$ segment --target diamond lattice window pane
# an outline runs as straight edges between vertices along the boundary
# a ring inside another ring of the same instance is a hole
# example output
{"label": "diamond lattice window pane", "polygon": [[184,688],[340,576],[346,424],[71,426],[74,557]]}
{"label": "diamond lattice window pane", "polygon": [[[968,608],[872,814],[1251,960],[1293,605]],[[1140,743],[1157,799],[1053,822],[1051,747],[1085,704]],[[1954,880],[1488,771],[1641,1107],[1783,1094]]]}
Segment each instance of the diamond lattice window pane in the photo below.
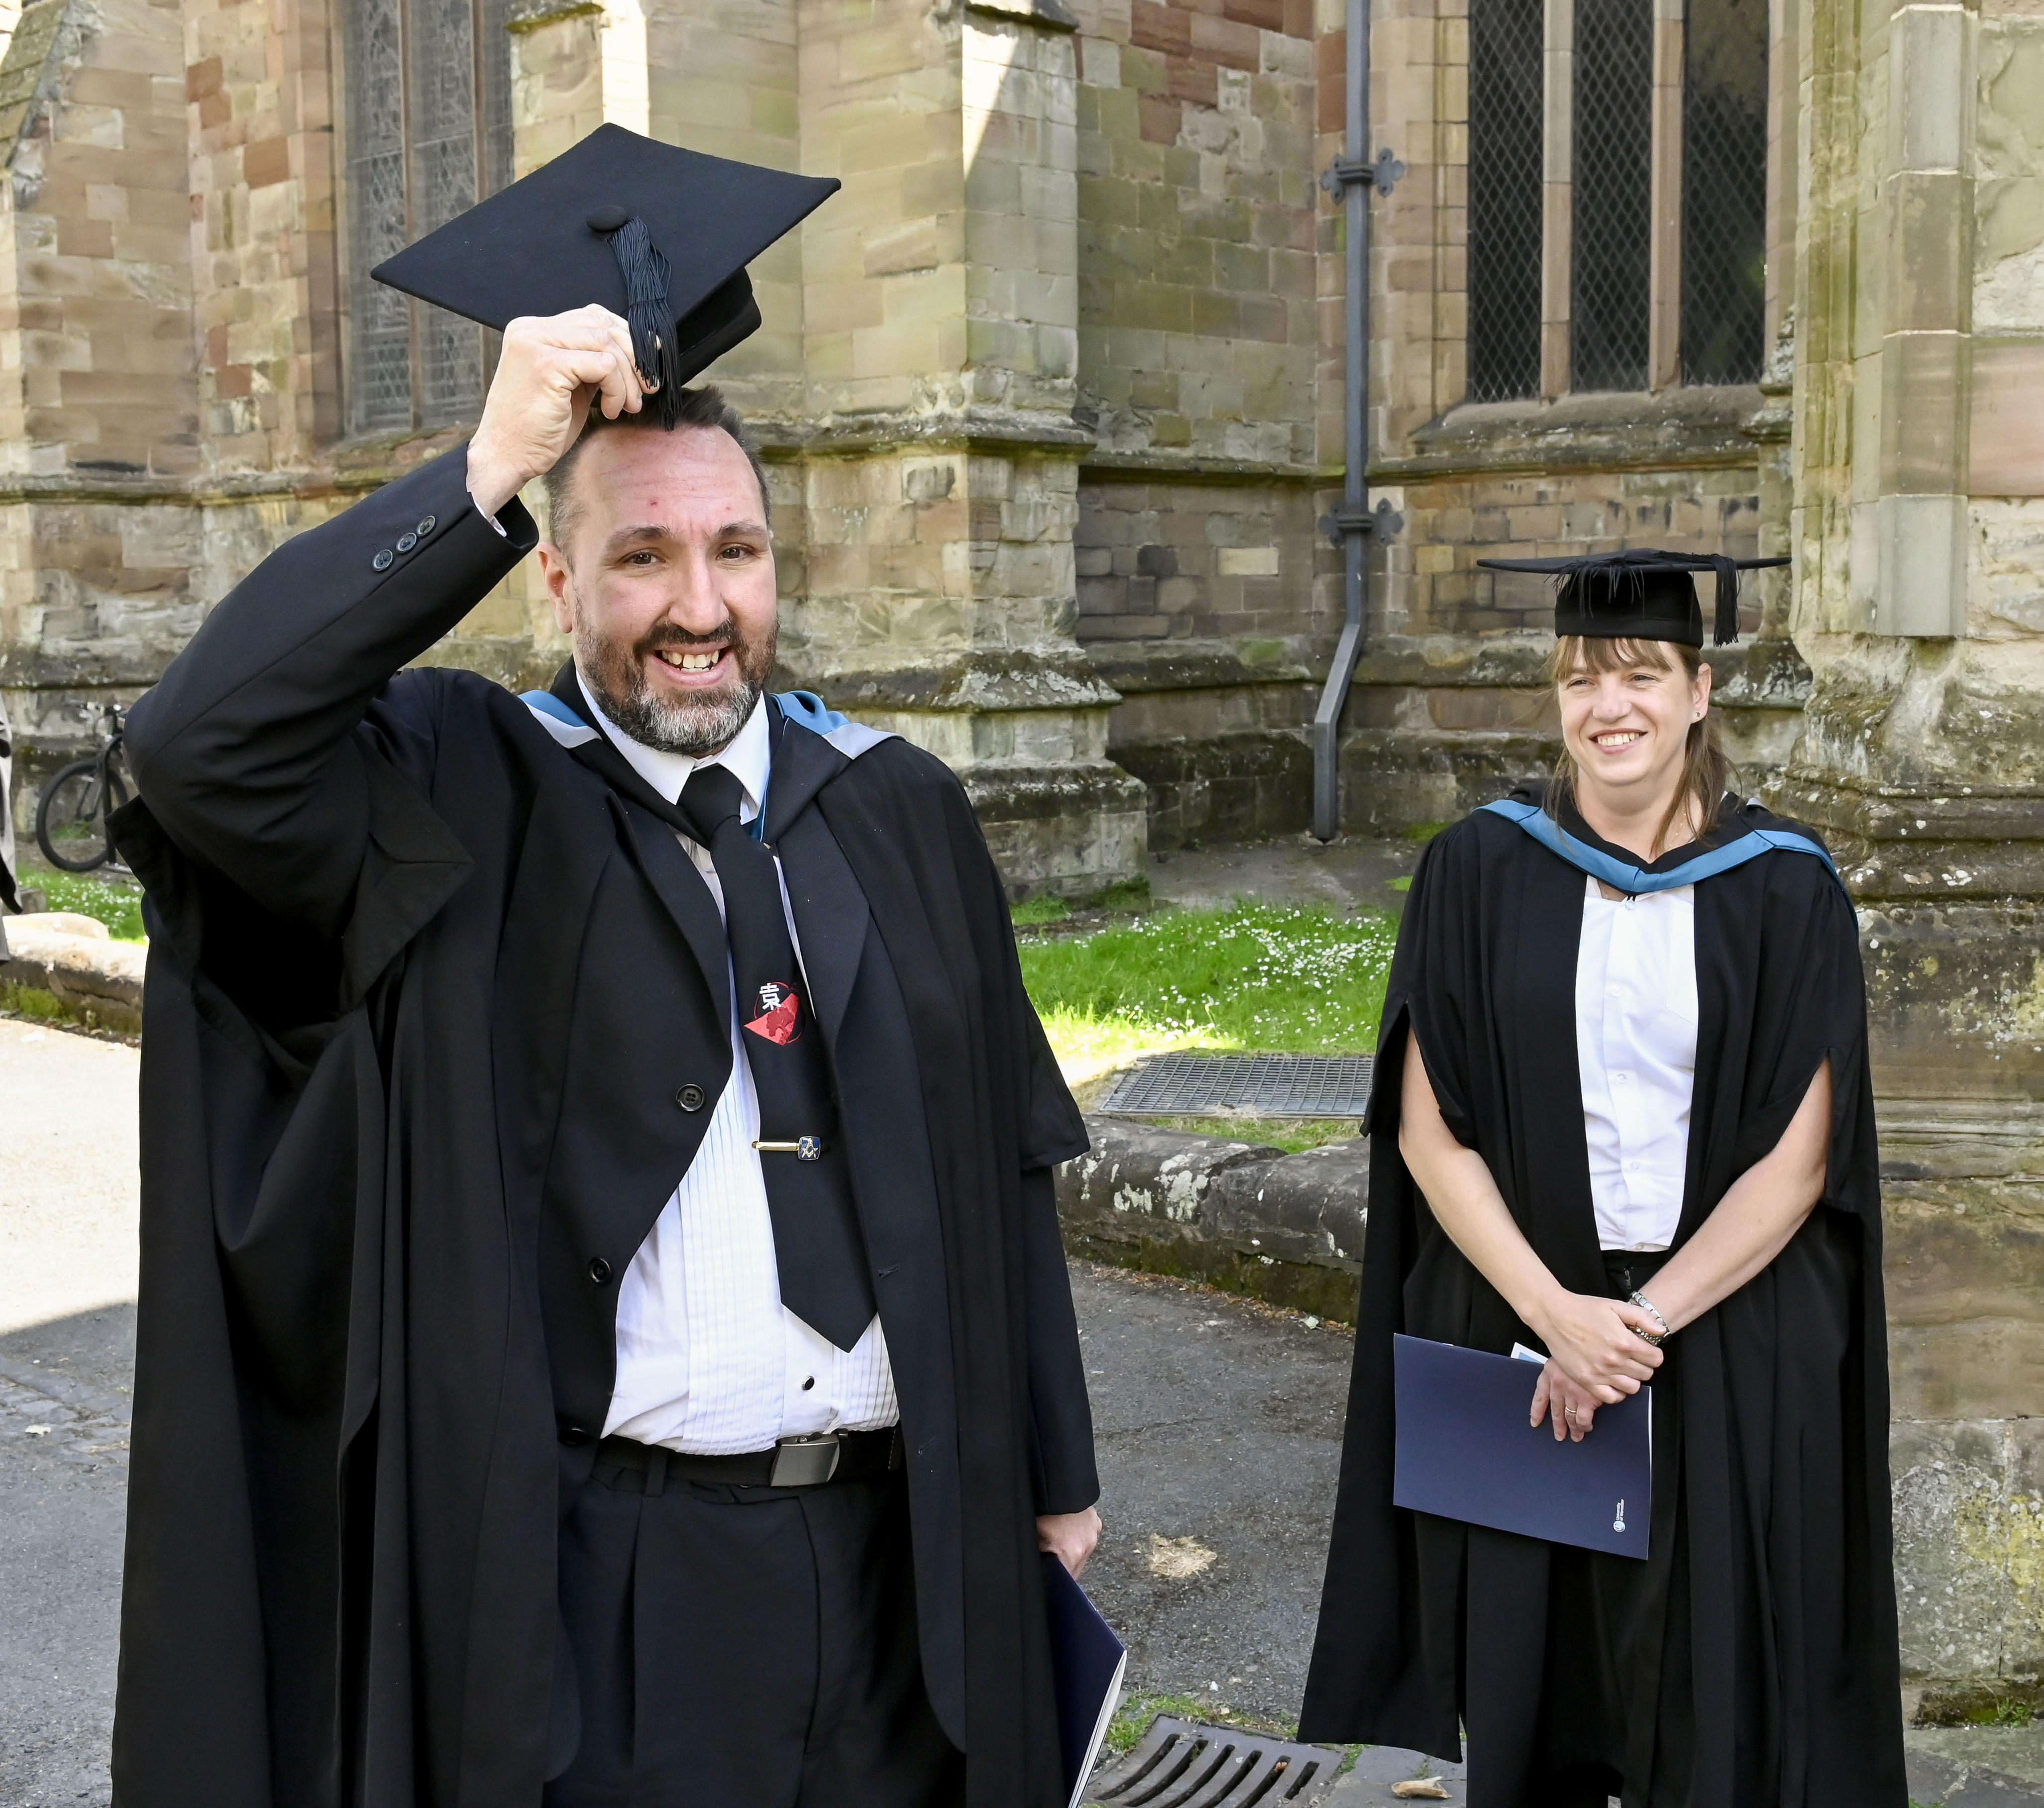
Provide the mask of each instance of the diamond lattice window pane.
{"label": "diamond lattice window pane", "polygon": [[481,50],[478,60],[482,83],[474,111],[479,148],[480,194],[485,197],[509,185],[513,178],[513,135],[509,21],[511,0],[475,0],[474,38]]}
{"label": "diamond lattice window pane", "polygon": [[350,355],[348,372],[349,423],[358,432],[385,431],[410,425],[410,311],[405,298],[371,281],[367,272],[379,261],[403,247],[409,236],[405,171],[401,0],[354,0],[343,11],[348,113],[348,210],[350,257]]}
{"label": "diamond lattice window pane", "polygon": [[1698,385],[1758,382],[1764,360],[1767,140],[1768,0],[1689,0],[1686,39],[1683,131],[1683,209],[1681,353],[1684,380]]}
{"label": "diamond lattice window pane", "polygon": [[[478,186],[473,0],[411,0],[406,61],[412,87],[410,119],[412,198],[415,237],[435,230],[475,203]],[[481,395],[480,328],[442,310],[422,307],[419,323],[419,364],[416,410],[420,426],[432,428],[462,420],[479,410]]]}
{"label": "diamond lattice window pane", "polygon": [[1577,390],[1638,390],[1647,387],[1651,238],[1653,15],[1650,0],[1576,0],[1577,42],[1573,188],[1572,387]]}
{"label": "diamond lattice window pane", "polygon": [[1535,397],[1539,392],[1542,248],[1543,8],[1540,0],[1470,0],[1468,213],[1467,216],[1468,395],[1475,401]]}
{"label": "diamond lattice window pane", "polygon": [[348,422],[356,432],[432,428],[472,419],[479,409],[487,363],[482,329],[375,284],[368,274],[377,263],[509,182],[512,163],[509,0],[352,0],[342,9],[348,132],[347,213],[349,252]]}

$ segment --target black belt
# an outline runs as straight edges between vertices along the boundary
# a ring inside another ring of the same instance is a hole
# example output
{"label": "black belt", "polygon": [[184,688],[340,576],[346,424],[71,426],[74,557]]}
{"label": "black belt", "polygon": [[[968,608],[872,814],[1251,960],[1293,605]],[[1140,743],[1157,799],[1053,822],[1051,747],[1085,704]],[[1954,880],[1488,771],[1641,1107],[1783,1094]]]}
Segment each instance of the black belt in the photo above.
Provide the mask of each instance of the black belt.
{"label": "black belt", "polygon": [[1666,1249],[1657,1251],[1633,1251],[1608,1249],[1600,1251],[1607,1281],[1614,1297],[1623,1299],[1635,1291],[1642,1291],[1675,1252]]}
{"label": "black belt", "polygon": [[728,1455],[704,1455],[677,1452],[613,1435],[601,1439],[596,1453],[597,1466],[635,1471],[647,1476],[646,1492],[659,1492],[670,1475],[703,1483],[742,1487],[805,1487],[878,1477],[904,1466],[903,1442],[899,1426],[788,1438],[765,1450]]}

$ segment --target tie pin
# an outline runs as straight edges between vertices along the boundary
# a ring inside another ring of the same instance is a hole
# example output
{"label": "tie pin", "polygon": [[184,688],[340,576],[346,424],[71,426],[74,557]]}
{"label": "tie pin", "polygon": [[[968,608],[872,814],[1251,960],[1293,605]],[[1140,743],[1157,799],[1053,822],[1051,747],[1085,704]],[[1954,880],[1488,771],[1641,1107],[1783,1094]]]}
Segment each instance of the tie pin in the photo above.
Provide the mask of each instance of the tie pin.
{"label": "tie pin", "polygon": [[793,1153],[800,1160],[812,1161],[820,1160],[824,1152],[824,1144],[820,1136],[805,1135],[794,1142],[754,1140],[751,1145],[755,1150],[762,1153]]}

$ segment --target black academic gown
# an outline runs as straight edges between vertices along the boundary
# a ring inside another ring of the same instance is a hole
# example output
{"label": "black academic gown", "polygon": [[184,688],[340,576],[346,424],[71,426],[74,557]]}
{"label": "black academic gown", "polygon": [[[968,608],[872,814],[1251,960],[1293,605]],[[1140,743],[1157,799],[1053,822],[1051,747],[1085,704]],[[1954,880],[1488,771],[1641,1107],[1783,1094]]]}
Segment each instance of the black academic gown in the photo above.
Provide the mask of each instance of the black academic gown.
{"label": "black academic gown", "polygon": [[[535,543],[532,520],[514,501],[501,538],[474,510],[456,451],[286,544],[225,600],[130,721],[140,800],[120,823],[121,846],[148,887],[151,942],[142,1092],[142,1263],[129,1536],[113,1768],[122,1808],[535,1808],[557,1750],[555,1536],[560,1507],[588,1475],[613,1381],[617,1282],[693,1157],[730,1068],[725,944],[713,900],[672,834],[671,812],[600,736],[567,748],[526,704],[473,674],[401,668],[452,627]],[[1080,1509],[1097,1495],[1084,1380],[1048,1173],[1085,1139],[1021,985],[1002,887],[960,785],[943,766],[900,739],[839,734],[814,702],[774,701],[766,831],[778,849],[839,1094],[859,1214],[901,1403],[924,1669],[939,1722],[967,1754],[971,1808],[1037,1808],[1060,1795],[1034,1514]]]}
{"label": "black academic gown", "polygon": [[[1679,1248],[1742,1173],[1777,1143],[1822,1061],[1831,1061],[1835,1107],[1823,1199],[1780,1256],[1755,1279],[1669,1341],[1654,1384],[1655,1468],[1649,1559],[1599,1556],[1393,1507],[1392,1337],[1400,1332],[1503,1353],[1535,1337],[1448,1238],[1415,1185],[1397,1149],[1401,1058],[1412,1031],[1450,1129],[1484,1157],[1517,1223],[1563,1286],[1603,1295],[1572,1025],[1585,873],[1500,816],[1479,811],[1435,838],[1416,873],[1393,965],[1372,1107],[1369,1221],[1343,1468],[1318,1635],[1301,1722],[1303,1737],[1390,1744],[1458,1759],[1467,1729],[1471,1808],[1520,1808],[1535,1779],[1571,1763],[1604,1762],[1623,1775],[1625,1808],[1903,1808],[1877,1164],[1855,913],[1838,879],[1814,856],[1772,851],[1696,886],[1698,1050]],[[1719,839],[1796,826],[1728,800]],[[1637,858],[1600,842],[1571,812],[1570,832],[1631,865]],[[1665,871],[1702,851],[1690,846],[1654,864]]]}

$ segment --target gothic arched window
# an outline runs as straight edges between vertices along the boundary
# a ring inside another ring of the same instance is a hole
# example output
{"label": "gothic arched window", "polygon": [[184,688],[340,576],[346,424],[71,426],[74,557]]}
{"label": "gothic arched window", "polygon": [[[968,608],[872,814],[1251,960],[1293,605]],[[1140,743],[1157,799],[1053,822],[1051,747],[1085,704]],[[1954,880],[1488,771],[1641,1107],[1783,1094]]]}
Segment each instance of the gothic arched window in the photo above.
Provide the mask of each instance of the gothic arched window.
{"label": "gothic arched window", "polygon": [[349,430],[359,433],[436,428],[472,418],[480,410],[486,352],[483,330],[371,281],[375,265],[509,182],[511,173],[510,74],[506,0],[348,0],[340,9],[346,95],[344,182],[350,308],[346,383]]}

